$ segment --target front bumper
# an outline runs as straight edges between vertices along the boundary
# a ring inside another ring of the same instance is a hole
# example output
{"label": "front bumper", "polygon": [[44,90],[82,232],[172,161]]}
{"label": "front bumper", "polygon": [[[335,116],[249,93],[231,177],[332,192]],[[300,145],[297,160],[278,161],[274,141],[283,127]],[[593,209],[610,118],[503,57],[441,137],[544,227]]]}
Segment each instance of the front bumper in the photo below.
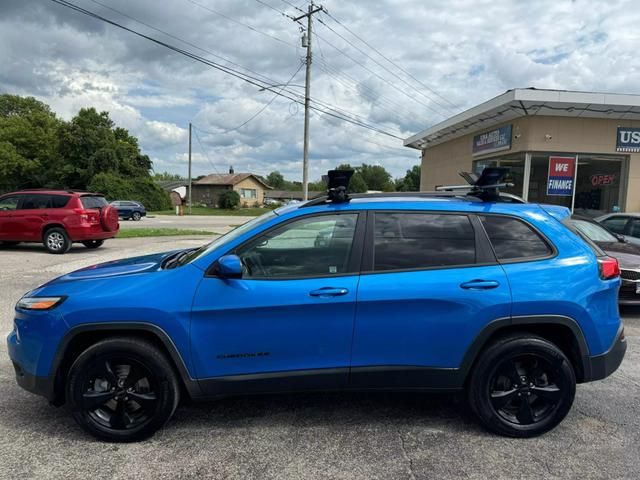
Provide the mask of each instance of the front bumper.
{"label": "front bumper", "polygon": [[631,281],[623,279],[622,280],[619,292],[619,305],[640,305],[640,294],[636,293],[636,289],[637,281]]}
{"label": "front bumper", "polygon": [[624,333],[624,327],[621,325],[615,340],[608,351],[600,355],[588,357],[585,363],[584,382],[594,381],[606,378],[617,370],[623,360],[627,347],[627,342]]}
{"label": "front bumper", "polygon": [[55,397],[54,378],[50,376],[37,376],[29,373],[25,370],[17,363],[12,361],[18,385],[29,392],[45,397],[51,402],[55,402]]}

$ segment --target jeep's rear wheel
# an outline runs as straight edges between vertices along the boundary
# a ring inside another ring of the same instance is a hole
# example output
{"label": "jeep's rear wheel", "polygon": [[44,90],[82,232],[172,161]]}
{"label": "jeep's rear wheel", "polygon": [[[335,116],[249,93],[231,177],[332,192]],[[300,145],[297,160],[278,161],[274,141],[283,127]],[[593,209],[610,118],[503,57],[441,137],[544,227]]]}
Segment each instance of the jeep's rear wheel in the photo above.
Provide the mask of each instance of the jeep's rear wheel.
{"label": "jeep's rear wheel", "polygon": [[57,254],[65,254],[71,247],[72,243],[64,229],[56,227],[55,228],[51,228],[46,231],[43,237],[43,243],[45,247],[50,253]]}
{"label": "jeep's rear wheel", "polygon": [[116,442],[130,442],[147,438],[164,426],[174,413],[179,401],[179,388],[177,376],[164,355],[151,343],[136,338],[121,337],[103,340],[91,346],[78,357],[70,369],[67,386],[67,396],[74,419],[89,433],[101,439]]}
{"label": "jeep's rear wheel", "polygon": [[562,351],[554,344],[542,338],[531,335],[512,335],[500,339],[491,345],[482,355],[474,369],[469,386],[468,396],[471,408],[482,424],[490,430],[506,436],[517,437],[533,437],[550,430],[559,424],[569,412],[575,396],[576,380],[572,365]]}

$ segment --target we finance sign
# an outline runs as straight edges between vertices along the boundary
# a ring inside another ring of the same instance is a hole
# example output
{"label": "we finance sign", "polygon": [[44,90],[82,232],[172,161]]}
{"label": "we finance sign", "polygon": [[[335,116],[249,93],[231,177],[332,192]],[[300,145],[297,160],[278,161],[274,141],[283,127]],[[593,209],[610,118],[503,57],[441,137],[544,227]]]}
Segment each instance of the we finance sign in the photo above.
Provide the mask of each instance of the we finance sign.
{"label": "we finance sign", "polygon": [[551,156],[549,159],[549,164],[547,188],[547,195],[552,196],[572,196],[574,187],[575,167],[575,157],[567,157]]}

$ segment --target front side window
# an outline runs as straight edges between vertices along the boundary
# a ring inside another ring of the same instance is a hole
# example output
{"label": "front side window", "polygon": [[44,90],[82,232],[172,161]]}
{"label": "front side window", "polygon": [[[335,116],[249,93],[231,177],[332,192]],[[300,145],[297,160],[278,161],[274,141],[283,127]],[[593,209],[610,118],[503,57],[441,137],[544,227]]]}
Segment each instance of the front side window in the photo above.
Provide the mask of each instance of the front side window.
{"label": "front side window", "polygon": [[464,215],[421,213],[376,213],[374,228],[374,271],[400,270],[475,264],[476,258],[475,237],[473,228],[468,217]]}
{"label": "front side window", "polygon": [[493,216],[480,216],[481,221],[492,244],[498,260],[506,260],[544,257],[552,254],[552,250],[544,239],[535,231],[525,223],[517,219],[509,217]]}
{"label": "front side window", "polygon": [[324,215],[304,218],[289,223],[258,237],[236,251],[246,270],[245,278],[271,278],[317,276],[328,276],[349,273],[350,256],[357,222],[358,213],[346,214]]}
{"label": "front side window", "polygon": [[12,196],[10,196],[0,199],[0,211],[9,211],[16,210],[20,197],[16,195]]}
{"label": "front side window", "polygon": [[628,217],[622,216],[614,216],[608,218],[601,222],[603,225],[613,232],[620,234],[624,234],[626,224],[628,220]]}

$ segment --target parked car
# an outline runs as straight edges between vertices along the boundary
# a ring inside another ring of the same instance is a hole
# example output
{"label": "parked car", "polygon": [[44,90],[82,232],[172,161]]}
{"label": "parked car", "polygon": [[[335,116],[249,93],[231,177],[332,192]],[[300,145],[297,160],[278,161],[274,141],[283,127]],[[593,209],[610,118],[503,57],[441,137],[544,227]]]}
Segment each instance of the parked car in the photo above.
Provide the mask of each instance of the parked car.
{"label": "parked car", "polygon": [[141,203],[132,201],[119,200],[111,202],[111,206],[117,209],[118,216],[123,219],[130,219],[136,221],[142,220],[142,217],[146,216],[146,211],[145,207]]}
{"label": "parked car", "polygon": [[66,253],[74,242],[79,242],[91,249],[100,247],[105,240],[116,236],[119,228],[117,212],[112,208],[101,194],[58,190],[26,190],[0,195],[0,245],[15,245],[21,242],[41,242],[50,253],[59,254]]}
{"label": "parked car", "polygon": [[620,283],[618,263],[561,223],[571,215],[565,207],[491,201],[484,195],[428,193],[334,196],[271,210],[204,246],[105,263],[67,274],[27,293],[16,305],[14,329],[8,336],[8,349],[19,385],[60,405],[67,402],[75,420],[92,435],[111,441],[131,441],[146,438],[170,420],[182,395],[199,400],[251,393],[332,390],[356,390],[465,391],[475,417],[489,430],[512,437],[532,437],[554,428],[570,412],[577,384],[606,378],[619,367],[627,346],[616,302]]}
{"label": "parked car", "polygon": [[625,236],[611,232],[602,225],[588,218],[579,216],[574,216],[568,221],[574,228],[602,249],[605,254],[617,259],[619,263],[621,272],[621,286],[619,292],[619,303],[622,305],[640,305],[640,247],[637,246],[627,241]]}
{"label": "parked car", "polygon": [[640,246],[640,213],[611,213],[595,218],[595,221],[603,225],[612,232],[619,235],[623,235],[628,242],[638,246]]}

